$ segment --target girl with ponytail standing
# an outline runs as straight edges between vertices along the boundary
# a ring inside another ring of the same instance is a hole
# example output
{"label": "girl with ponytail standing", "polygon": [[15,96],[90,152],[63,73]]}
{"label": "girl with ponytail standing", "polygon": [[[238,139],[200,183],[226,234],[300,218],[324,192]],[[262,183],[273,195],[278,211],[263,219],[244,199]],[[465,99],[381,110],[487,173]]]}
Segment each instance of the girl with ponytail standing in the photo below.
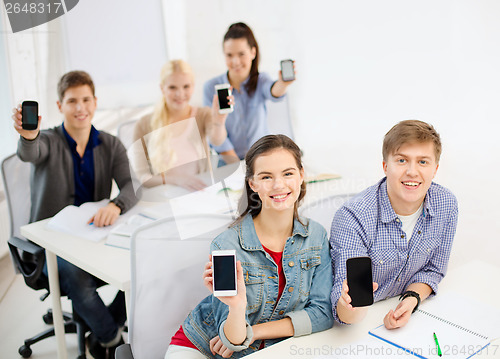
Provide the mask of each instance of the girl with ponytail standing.
{"label": "girl with ponytail standing", "polygon": [[224,36],[223,43],[223,50],[228,71],[206,82],[204,86],[204,105],[209,106],[215,93],[214,85],[229,83],[233,89],[232,93],[234,97],[234,111],[229,114],[226,122],[227,138],[222,145],[218,146],[214,143],[212,144],[218,153],[237,156],[242,160],[253,143],[263,136],[268,134],[266,100],[279,101],[283,99],[288,87],[294,81],[284,82],[280,72],[278,80],[274,81],[265,73],[259,73],[258,67],[259,63],[259,47],[252,31],[246,24],[240,22],[231,25]]}

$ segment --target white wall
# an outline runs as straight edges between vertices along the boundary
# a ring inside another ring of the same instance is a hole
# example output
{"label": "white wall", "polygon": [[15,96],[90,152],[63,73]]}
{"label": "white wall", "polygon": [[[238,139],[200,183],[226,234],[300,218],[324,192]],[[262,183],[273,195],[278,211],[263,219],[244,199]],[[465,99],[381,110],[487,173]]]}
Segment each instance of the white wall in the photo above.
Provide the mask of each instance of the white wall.
{"label": "white wall", "polygon": [[[275,77],[281,59],[291,57],[297,61],[298,79],[291,89],[292,109],[297,138],[311,156],[330,152],[331,165],[338,170],[379,171],[380,147],[384,133],[399,120],[414,118],[433,123],[442,134],[445,145],[444,160],[449,150],[471,143],[482,144],[496,140],[496,134],[500,128],[498,100],[500,93],[500,46],[500,3],[493,0],[404,1],[400,0],[302,1],[294,0],[238,2],[230,0],[209,1],[189,0],[186,6],[191,9],[187,23],[188,59],[197,72],[199,95],[203,81],[225,70],[221,44],[223,34],[232,22],[246,21],[254,30],[262,51],[262,69]],[[352,146],[366,148],[367,158],[346,160],[345,153]]]}
{"label": "white wall", "polygon": [[[327,143],[334,154],[354,142],[379,149],[383,134],[399,120],[415,118],[433,123],[442,134],[445,145],[444,160],[450,152],[464,145],[496,141],[496,133],[500,129],[498,100],[500,93],[499,81],[500,39],[500,3],[493,1],[375,1],[334,1],[327,11],[317,11],[311,7],[303,9],[302,35],[298,40],[304,53],[309,55],[304,60],[302,82],[300,88],[300,102],[297,106],[298,127],[303,141],[321,152]],[[308,118],[318,120],[314,130],[303,119]],[[318,105],[308,109],[308,102]],[[318,26],[307,26],[314,23]]]}

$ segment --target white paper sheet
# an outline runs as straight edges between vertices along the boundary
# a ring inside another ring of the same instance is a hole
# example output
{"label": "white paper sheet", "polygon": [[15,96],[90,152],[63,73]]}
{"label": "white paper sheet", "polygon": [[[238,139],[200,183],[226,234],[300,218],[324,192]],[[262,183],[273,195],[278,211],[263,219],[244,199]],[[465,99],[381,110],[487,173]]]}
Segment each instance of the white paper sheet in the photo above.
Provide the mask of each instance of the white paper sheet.
{"label": "white paper sheet", "polygon": [[412,316],[410,320],[404,327],[393,330],[388,330],[382,325],[370,331],[370,334],[397,347],[403,348],[414,353],[415,357],[426,358],[434,358],[439,359],[437,348],[432,333],[436,333],[443,356],[451,357],[455,359],[468,358],[477,354],[499,335],[500,312],[493,308],[487,308],[483,305],[463,296],[458,293],[446,293],[427,300]]}
{"label": "white paper sheet", "polygon": [[99,209],[107,205],[110,199],[104,199],[98,202],[87,202],[78,207],[71,205],[64,208],[53,217],[50,220],[47,224],[48,228],[53,230],[71,234],[84,239],[97,242],[107,237],[110,232],[121,224],[126,222],[132,216],[140,212],[143,208],[140,206],[135,206],[124,214],[120,216],[112,226],[100,227],[96,227],[87,223],[95,214]]}

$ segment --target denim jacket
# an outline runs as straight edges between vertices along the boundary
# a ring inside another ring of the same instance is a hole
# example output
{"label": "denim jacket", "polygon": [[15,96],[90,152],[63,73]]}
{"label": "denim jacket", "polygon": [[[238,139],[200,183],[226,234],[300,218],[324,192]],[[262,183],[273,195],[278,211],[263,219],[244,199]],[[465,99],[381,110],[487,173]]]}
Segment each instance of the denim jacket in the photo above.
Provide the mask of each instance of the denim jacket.
{"label": "denim jacket", "polygon": [[[329,244],[325,229],[313,220],[301,219],[303,226],[298,220],[294,220],[293,235],[287,239],[283,253],[282,262],[286,285],[277,304],[278,290],[278,267],[269,254],[265,252],[257,236],[251,215],[246,215],[242,221],[234,225],[214,239],[211,245],[211,250],[223,250],[234,249],[242,265],[247,295],[246,319],[247,323],[247,338],[242,345],[232,345],[225,336],[223,330],[228,313],[228,307],[212,295],[205,298],[189,315],[182,325],[186,335],[195,346],[207,357],[214,357],[209,350],[209,341],[218,334],[225,346],[234,351],[232,358],[239,358],[255,352],[262,342],[258,340],[248,346],[252,338],[251,325],[282,319],[288,317],[292,320],[295,336],[305,335],[330,328],[333,324],[333,318],[330,299],[330,293],[333,281],[331,260],[329,253]],[[283,339],[265,339],[265,346],[269,346]]]}

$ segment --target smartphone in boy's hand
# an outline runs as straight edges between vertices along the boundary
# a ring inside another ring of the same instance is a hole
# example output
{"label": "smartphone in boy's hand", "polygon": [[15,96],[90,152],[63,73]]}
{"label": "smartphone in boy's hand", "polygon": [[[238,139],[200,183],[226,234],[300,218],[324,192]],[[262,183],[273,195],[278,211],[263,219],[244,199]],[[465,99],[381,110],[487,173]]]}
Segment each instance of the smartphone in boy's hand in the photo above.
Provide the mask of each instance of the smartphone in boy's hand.
{"label": "smartphone in boy's hand", "polygon": [[370,257],[357,257],[353,258],[349,258],[346,262],[347,272],[347,284],[349,289],[348,294],[351,298],[351,305],[354,307],[360,307],[372,305],[374,301],[373,296],[372,262]]}
{"label": "smartphone in boy's hand", "polygon": [[22,128],[25,130],[36,130],[38,126],[38,103],[35,101],[24,101],[22,104]]}

